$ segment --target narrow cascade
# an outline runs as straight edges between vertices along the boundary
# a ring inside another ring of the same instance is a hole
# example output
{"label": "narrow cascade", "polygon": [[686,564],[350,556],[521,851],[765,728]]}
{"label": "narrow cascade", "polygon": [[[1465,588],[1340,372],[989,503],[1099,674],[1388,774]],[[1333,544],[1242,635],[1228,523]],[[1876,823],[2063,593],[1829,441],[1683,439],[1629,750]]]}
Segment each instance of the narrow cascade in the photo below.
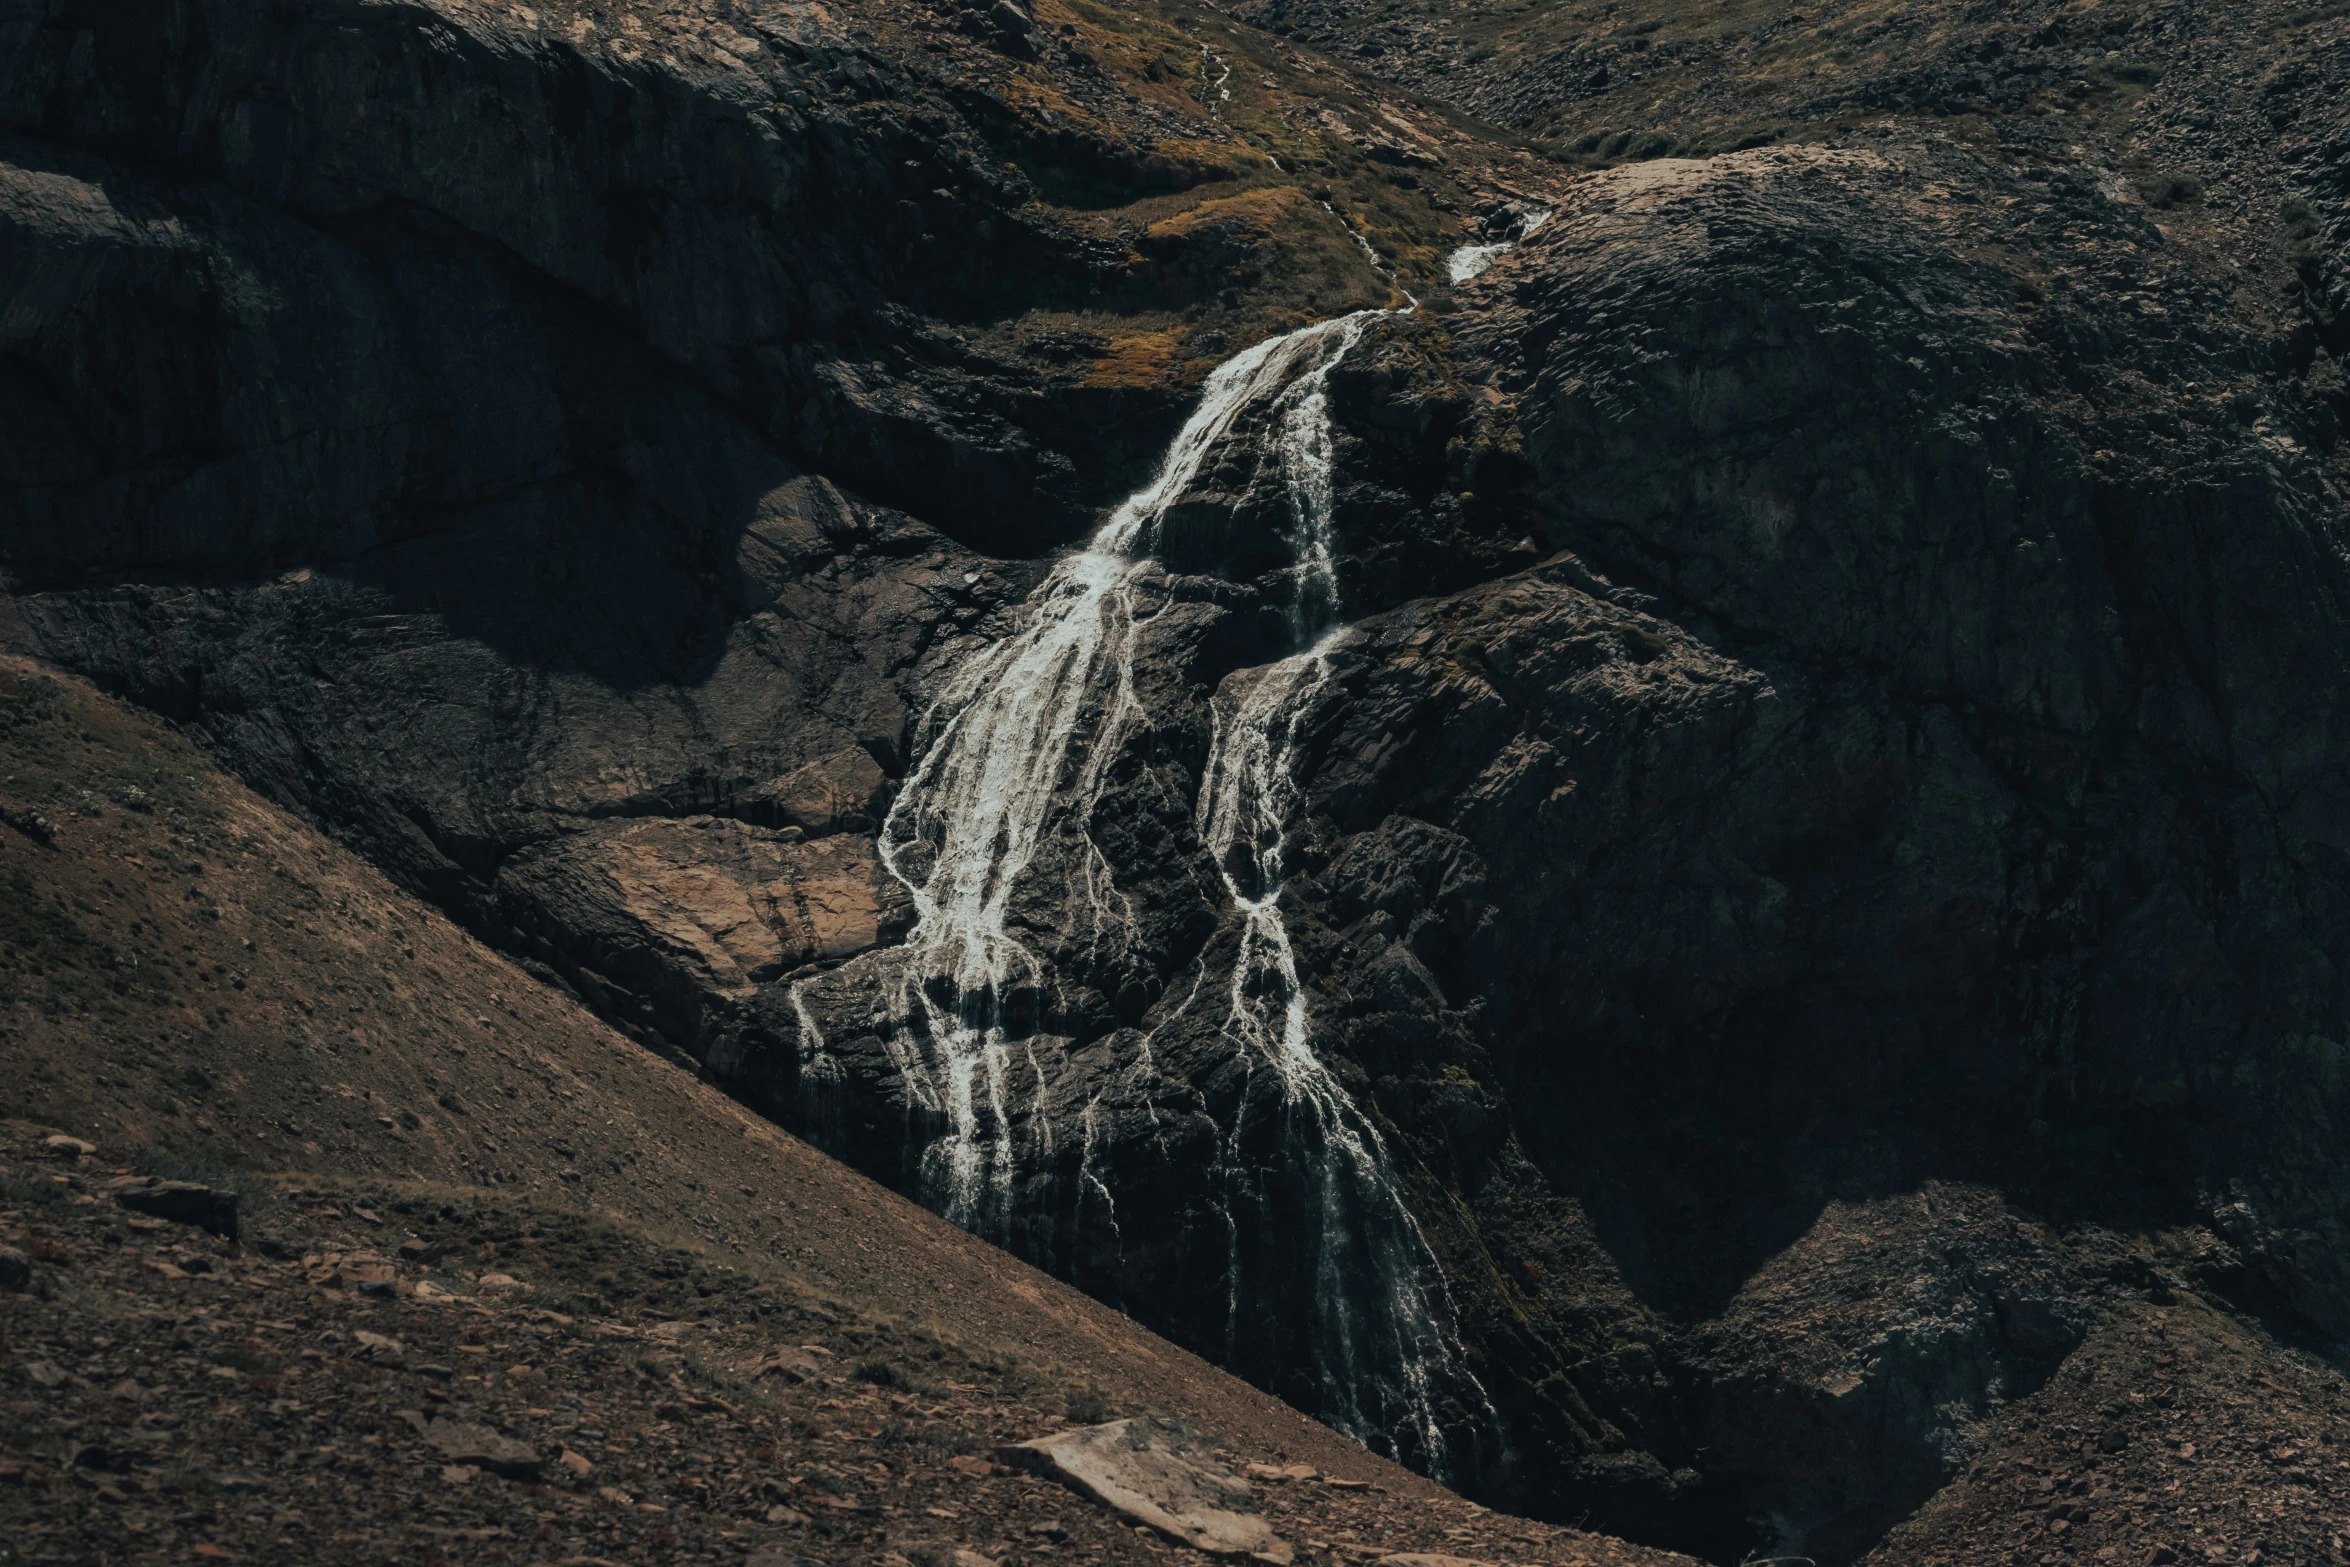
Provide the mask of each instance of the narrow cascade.
{"label": "narrow cascade", "polygon": [[[1207,108],[1212,119],[1221,120],[1224,103],[1229,101],[1231,96],[1228,84],[1232,71],[1230,64],[1203,43],[1200,47],[1203,105]],[[1217,73],[1211,77],[1211,70]]]}
{"label": "narrow cascade", "polygon": [[[1132,679],[1137,616],[1134,588],[1162,519],[1245,409],[1305,382],[1318,392],[1321,375],[1359,336],[1368,312],[1321,323],[1255,345],[1213,371],[1153,481],[1121,504],[1083,549],[1065,558],[1033,594],[1018,631],[968,660],[927,715],[916,738],[921,760],[898,795],[879,835],[882,860],[912,894],[915,918],[903,947],[887,954],[886,1005],[909,1028],[891,1034],[893,1061],[920,1105],[944,1118],[944,1133],[922,1153],[921,1195],[954,1223],[998,1236],[1009,1213],[1015,1156],[1010,1126],[1014,1042],[1034,1032],[1050,975],[1009,924],[1010,903],[1046,832],[1061,819],[1083,834],[1125,727],[1138,714]],[[1071,891],[1098,939],[1116,939],[1120,916],[1108,865],[1087,844],[1083,883]],[[802,1055],[808,1055],[814,1025],[803,1016]]]}
{"label": "narrow cascade", "polygon": [[1460,247],[1448,255],[1446,265],[1449,284],[1457,287],[1478,277],[1496,261],[1538,230],[1551,215],[1550,209],[1529,209],[1518,215],[1507,238],[1499,242]]}
{"label": "narrow cascade", "polygon": [[[1287,826],[1296,806],[1299,729],[1331,672],[1327,652],[1338,614],[1328,376],[1382,311],[1364,311],[1259,343],[1216,369],[1152,482],[1123,503],[1031,596],[1016,632],[964,662],[918,728],[916,764],[880,830],[880,857],[913,897],[914,920],[904,943],[793,988],[807,1082],[837,1073],[804,992],[819,985],[838,1016],[868,1012],[914,1107],[936,1130],[919,1152],[919,1195],[956,1224],[997,1239],[1010,1237],[1021,1158],[1051,1154],[1047,1071],[1034,1052],[1054,975],[1024,938],[1014,899],[1049,837],[1076,851],[1067,900],[1078,938],[1116,949],[1126,921],[1109,863],[1086,834],[1123,736],[1140,715],[1133,664],[1144,609],[1139,588],[1166,513],[1190,489],[1213,451],[1252,407],[1265,410],[1260,452],[1271,459],[1289,506],[1293,658],[1233,677],[1214,704],[1212,753],[1196,806],[1196,827],[1219,867],[1241,925],[1223,1033],[1237,1049],[1247,1135],[1273,1143],[1244,1161],[1230,1156],[1244,1127],[1230,1128],[1223,1180],[1246,1203],[1303,1208],[1276,1247],[1310,1259],[1300,1330],[1326,1419],[1440,1474],[1447,1468],[1444,1410],[1479,1410],[1486,1400],[1461,1357],[1435,1259],[1401,1195],[1385,1141],[1310,1048],[1306,997],[1279,904]],[[1096,1105],[1075,1116],[1080,1198],[1117,1230],[1117,1195],[1095,1164]],[[1236,1239],[1229,1282],[1236,1311],[1244,1264]]]}
{"label": "narrow cascade", "polygon": [[[1197,808],[1198,827],[1243,922],[1229,986],[1225,1032],[1255,1065],[1269,1065],[1278,1083],[1279,1146],[1286,1172],[1305,1179],[1307,1235],[1289,1238],[1311,1261],[1309,1337],[1326,1420],[1442,1478],[1450,1469],[1444,1406],[1490,1407],[1462,1354],[1439,1263],[1401,1194],[1385,1141],[1309,1046],[1307,998],[1280,906],[1288,825],[1299,802],[1296,755],[1331,671],[1328,650],[1344,633],[1279,663],[1232,677],[1216,703],[1214,741]],[[1236,1254],[1231,1284],[1236,1302],[1241,1282]]]}
{"label": "narrow cascade", "polygon": [[[1341,638],[1335,564],[1333,448],[1326,385],[1335,354],[1292,390],[1276,439],[1296,558],[1290,623],[1304,650],[1274,664],[1232,676],[1213,705],[1214,730],[1195,813],[1198,836],[1214,858],[1242,925],[1230,981],[1224,1032],[1251,1066],[1269,1065],[1279,1089],[1280,1144],[1285,1163],[1306,1180],[1309,1235],[1297,1238],[1312,1261],[1310,1339],[1325,1419],[1441,1475],[1449,1468],[1442,1405],[1466,1395],[1484,1405],[1484,1394],[1462,1355],[1440,1266],[1397,1186],[1386,1142],[1310,1047],[1307,999],[1281,907],[1288,827],[1300,802],[1298,751],[1332,671],[1328,653]],[[1236,1302],[1241,1285],[1237,1252],[1228,1285]]]}

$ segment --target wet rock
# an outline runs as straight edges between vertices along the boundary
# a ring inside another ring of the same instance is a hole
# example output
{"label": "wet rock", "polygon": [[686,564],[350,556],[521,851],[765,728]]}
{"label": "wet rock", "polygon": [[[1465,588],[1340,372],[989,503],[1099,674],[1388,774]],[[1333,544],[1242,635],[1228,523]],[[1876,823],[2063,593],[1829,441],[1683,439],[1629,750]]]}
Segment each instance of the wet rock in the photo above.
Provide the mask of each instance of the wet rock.
{"label": "wet rock", "polygon": [[1286,1564],[1295,1553],[1256,1512],[1248,1486],[1206,1456],[1201,1444],[1170,1423],[1135,1418],[1075,1429],[1001,1448],[998,1455],[1008,1464],[1056,1478],[1098,1501],[1191,1547],[1215,1555],[1247,1555]]}

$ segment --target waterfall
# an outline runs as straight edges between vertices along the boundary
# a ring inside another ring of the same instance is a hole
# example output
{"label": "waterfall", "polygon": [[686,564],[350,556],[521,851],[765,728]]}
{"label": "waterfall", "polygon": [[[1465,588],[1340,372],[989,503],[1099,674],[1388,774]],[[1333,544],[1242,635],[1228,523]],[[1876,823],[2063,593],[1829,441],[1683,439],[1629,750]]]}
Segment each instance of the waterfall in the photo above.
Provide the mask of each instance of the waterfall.
{"label": "waterfall", "polygon": [[[921,759],[899,792],[879,834],[882,863],[911,893],[915,918],[903,947],[888,955],[885,991],[895,1018],[914,1021],[918,1055],[890,1030],[892,1058],[918,1103],[944,1117],[945,1134],[923,1151],[922,1195],[959,1226],[998,1236],[1010,1206],[1014,1148],[1008,1135],[1013,1039],[1032,1031],[1050,975],[1009,926],[1010,902],[1063,800],[1066,820],[1082,835],[1123,731],[1138,711],[1133,689],[1137,577],[1147,568],[1158,525],[1244,411],[1303,382],[1317,393],[1328,366],[1358,338],[1369,312],[1317,324],[1255,345],[1214,370],[1152,481],[1119,506],[1083,548],[1064,559],[1030,598],[1017,631],[963,663],[924,719],[916,737]],[[1110,868],[1087,841],[1082,912],[1098,937],[1121,925]]]}
{"label": "waterfall", "polygon": [[1491,243],[1463,246],[1448,254],[1446,265],[1449,284],[1457,287],[1481,275],[1495,261],[1515,248],[1518,243],[1531,236],[1551,215],[1550,209],[1525,209],[1516,214],[1504,239]]}
{"label": "waterfall", "polygon": [[[1289,622],[1303,653],[1233,677],[1212,704],[1213,740],[1194,815],[1198,835],[1215,860],[1240,927],[1223,1027],[1246,1080],[1239,1117],[1272,1115],[1287,1192],[1303,1191],[1310,1211],[1295,1250],[1312,1260],[1305,1333],[1327,1419],[1441,1472],[1447,1447],[1439,1407],[1464,1393],[1484,1401],[1458,1350],[1439,1268],[1398,1189],[1385,1141],[1309,1047],[1307,1000],[1279,903],[1302,725],[1331,674],[1328,652],[1338,611],[1328,377],[1380,311],[1363,311],[1258,343],[1213,371],[1152,481],[1129,498],[1032,593],[1014,632],[962,662],[916,730],[917,761],[880,829],[880,859],[911,895],[915,918],[904,942],[793,988],[808,1083],[841,1083],[804,992],[821,984],[839,1016],[862,998],[912,1104],[937,1128],[919,1152],[919,1195],[958,1225],[1003,1240],[1013,1228],[1016,1083],[1033,1083],[1032,1157],[1047,1151],[1046,1070],[1032,1050],[1053,975],[1019,932],[1014,895],[1050,835],[1074,837],[1073,913],[1095,944],[1118,941],[1127,921],[1110,865],[1087,831],[1122,739],[1141,711],[1133,677],[1138,631],[1147,619],[1138,588],[1166,514],[1249,410],[1265,410],[1260,452],[1270,457],[1287,503],[1292,555]],[[1079,1115],[1078,1201],[1117,1227],[1117,1198],[1095,1161],[1099,1095]],[[1235,1237],[1229,1284],[1237,1304],[1242,1260]],[[1179,1017],[1204,997],[1196,980]]]}
{"label": "waterfall", "polygon": [[1312,1263],[1310,1340],[1327,1421],[1364,1439],[1380,1436],[1397,1456],[1416,1456],[1440,1478],[1448,1470],[1448,1443],[1439,1406],[1452,1397],[1486,1401],[1461,1352],[1439,1263],[1402,1196],[1383,1137],[1309,1046],[1307,1000],[1281,907],[1288,825],[1299,802],[1297,752],[1332,670],[1328,653],[1342,631],[1289,659],[1230,677],[1215,706],[1215,736],[1197,807],[1199,837],[1215,858],[1242,923],[1228,990],[1224,1031],[1251,1065],[1269,1066],[1279,1086],[1280,1146],[1310,1186],[1309,1233],[1293,1240]]}

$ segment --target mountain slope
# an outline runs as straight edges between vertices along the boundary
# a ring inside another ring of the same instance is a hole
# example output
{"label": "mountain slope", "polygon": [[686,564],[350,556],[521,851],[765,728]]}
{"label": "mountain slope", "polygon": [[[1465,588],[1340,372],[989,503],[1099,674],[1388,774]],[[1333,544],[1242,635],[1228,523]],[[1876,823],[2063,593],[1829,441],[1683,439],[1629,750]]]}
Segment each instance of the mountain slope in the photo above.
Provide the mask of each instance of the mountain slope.
{"label": "mountain slope", "polygon": [[[828,1160],[544,989],[357,859],[220,773],[184,741],[70,678],[11,658],[0,676],[5,753],[0,1111],[14,1119],[0,1242],[34,1259],[34,1292],[0,1295],[7,1318],[4,1526],[27,1561],[175,1529],[275,1560],[322,1560],[283,1516],[343,1497],[332,1526],[430,1546],[435,1527],[541,1537],[536,1488],[446,1490],[433,1448],[392,1445],[394,1403],[497,1421],[556,1446],[600,1445],[598,1482],[720,1507],[688,1528],[791,1541],[827,1560],[870,1552],[865,1525],[762,1522],[774,1495],[711,1497],[692,1473],[709,1458],[797,1484],[830,1453],[821,1410],[927,1389],[934,1439],[912,1446],[925,1485],[975,1489],[946,1459],[1037,1433],[1080,1409],[1177,1415],[1250,1461],[1301,1463],[1410,1503],[1303,1513],[1290,1527],[1308,1537],[1340,1529],[1392,1552],[1482,1537],[1485,1525],[1442,1492]],[[243,1249],[115,1205],[122,1159],[244,1188]],[[413,1366],[479,1354],[492,1335],[571,1339],[572,1317],[582,1355],[445,1399]],[[227,1356],[234,1386],[197,1381],[187,1420],[171,1415],[172,1350],[140,1347],[157,1321]],[[1520,1538],[1498,1519],[1493,1553],[1564,1563],[1668,1560],[1569,1532]],[[663,1549],[661,1509],[610,1511],[584,1483],[561,1504],[614,1542]],[[327,1446],[344,1445],[340,1482],[323,1496],[286,1457],[286,1393]],[[755,1364],[806,1341],[829,1346],[836,1374],[762,1380]],[[461,1296],[456,1305],[358,1287],[364,1258]],[[220,1521],[202,1501],[221,1475],[280,1510]],[[289,1386],[299,1343],[346,1356],[331,1387]],[[659,1435],[677,1398],[703,1410],[685,1469]],[[943,1496],[891,1498],[883,1540],[942,1533],[915,1504]],[[1046,1524],[1085,1506],[1061,1492],[1018,1488],[1014,1513]],[[697,1385],[634,1372],[646,1346],[687,1353]],[[1122,1529],[1080,1522],[1095,1547],[1140,1559],[1151,1554]],[[1026,1522],[1005,1521],[977,1544],[1024,1550]],[[54,1157],[55,1127],[98,1145],[86,1160]],[[359,1330],[401,1338],[408,1354],[371,1355]],[[467,1518],[416,1516],[416,1491],[436,1513],[447,1493]]]}
{"label": "mountain slope", "polygon": [[[6,198],[9,639],[137,701],[614,1027],[869,1174],[1280,1394],[1506,1504],[1729,1558],[1939,1549],[1906,1531],[2048,1407],[2100,1333],[2160,1366],[2145,1310],[2210,1303],[2282,1384],[2297,1350],[2340,1356],[2350,1309],[2341,1017],[2350,1014],[2343,294],[2350,178],[2327,8],[1887,5],[1445,11],[1496,49],[1441,74],[1410,8],[1331,4],[1263,18],[1353,46],[1385,79],[1200,7],[319,5],[0,9]],[[499,1174],[514,1126],[472,1143],[413,1098],[535,1092],[478,1049],[461,1080],[376,1085],[393,1123]],[[2107,1504],[2115,1551],[2162,1543]]]}

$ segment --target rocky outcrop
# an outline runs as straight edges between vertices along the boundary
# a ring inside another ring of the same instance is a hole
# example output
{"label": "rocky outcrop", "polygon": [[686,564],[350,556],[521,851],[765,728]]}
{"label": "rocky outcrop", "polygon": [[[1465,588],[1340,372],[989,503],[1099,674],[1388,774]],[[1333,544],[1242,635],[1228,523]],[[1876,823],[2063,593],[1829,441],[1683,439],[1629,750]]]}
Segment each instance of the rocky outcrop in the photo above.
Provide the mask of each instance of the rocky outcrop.
{"label": "rocky outcrop", "polygon": [[[2139,209],[1924,152],[1898,157],[1752,154],[1702,167],[1655,165],[1600,183],[1590,205],[1537,238],[1517,286],[1528,455],[1545,477],[1552,529],[1718,650],[1768,674],[1799,770],[1712,855],[1732,919],[1662,968],[1735,978],[1702,1000],[1620,995],[1677,1030],[1767,972],[1789,1015],[1907,1017],[1900,1027],[1856,1026],[1846,1083],[1916,1088],[1959,1061],[1967,1097],[2012,1095],[2017,1121],[2097,1123],[2125,1165],[2160,1187],[2195,1170],[2220,1183],[2256,1167],[2308,1221],[2334,1224],[2332,1182],[2292,1149],[2323,1147],[2342,1109],[2334,1071],[2297,1041],[2327,1037],[2344,1010],[2341,973],[2342,504],[2312,452],[2304,409],[2266,377],[2271,362]],[[2299,1269],[2302,1310],[2334,1334],[2350,1326],[2343,1276]],[[2002,198],[2009,256],[1969,262],[1969,239],[1990,229],[1965,196]],[[1814,979],[1784,967],[1781,931],[1834,962]],[[2285,1104],[2304,1133],[2278,1137]]]}
{"label": "rocky outcrop", "polygon": [[[1972,1371],[1879,1368],[1912,1390],[1822,1399],[1800,1350],[1722,1352],[1774,1288],[1771,1255],[1820,1224],[1824,1201],[1874,1199],[1935,1177],[1981,1180],[2072,1223],[2204,1222],[2230,1241],[2247,1298],[2329,1338],[2350,1326],[2339,1142],[2345,925],[2341,854],[2342,504],[2313,453],[2307,408],[2268,377],[2272,362],[2140,208],[2058,180],[2025,180],[1945,148],[1893,147],[1647,165],[1599,180],[1493,276],[1464,344],[1518,400],[1543,533],[1567,553],[1529,575],[1363,626],[1306,798],[1323,837],[1299,905],[1319,916],[1327,1048],[1355,1060],[1452,1190],[1473,1193],[1510,1302],[1538,1302],[1567,1335],[1615,1288],[1665,1317],[1718,1324],[1662,1343],[1741,1429],[1767,1428],[1782,1479],[1819,1428],[1822,1478],[1869,1454],[1879,1497],[1923,1496],[1954,1462],[1939,1405],[1980,1410],[2043,1370],[2087,1289],[2054,1282],[2004,1330],[1994,1288],[1927,1335]],[[1529,1222],[1529,1160],[1580,1217]],[[2003,1243],[1987,1230],[1958,1243],[1965,1273],[1994,1277]],[[1741,1472],[1740,1445],[1698,1413],[1717,1480]],[[1601,1386],[1643,1440],[1674,1418]],[[1880,1298],[1869,1315],[1886,1332],[1907,1308]],[[1817,1495],[1820,1529],[1852,1502]]]}
{"label": "rocky outcrop", "polygon": [[[714,1043],[740,1030],[733,1012],[778,978],[813,964],[834,963],[897,938],[907,919],[905,889],[883,870],[870,836],[843,832],[809,842],[797,828],[774,830],[707,816],[612,821],[522,852],[501,866],[495,884],[501,918],[520,945],[566,976],[603,1012],[626,1017],[651,1038],[680,1041],[693,1060],[711,1056]],[[723,1056],[710,1065],[725,1081],[773,1106],[790,1104],[789,1083],[776,1090],[743,1065]]]}
{"label": "rocky outcrop", "polygon": [[[1181,307],[1294,263],[1316,205],[1289,188],[1235,189],[1122,236],[1012,179],[1038,149],[974,96],[807,8],[748,8],[657,40],[627,12],[498,15],[322,5],[255,18],[200,6],[86,26],[32,6],[8,14],[1,390],[16,634],[151,706],[626,1027],[833,1151],[1251,1378],[1493,1498],[1731,1557],[1757,1544],[1848,1561],[1970,1460],[1982,1425],[2046,1378],[2110,1302],[2201,1286],[2318,1341],[2350,1338],[2350,1192],[2341,1174],[2350,900],[2344,857],[2344,504],[2335,484],[2339,143],[2299,164],[2309,330],[2257,315],[2137,187],[2087,163],[1909,133],[1628,167],[1581,182],[1525,244],[1430,307],[1333,327],[1208,443],[1112,586],[1050,575],[1042,552],[1138,475],[1177,398],[1146,347],[1058,378],[966,342],[953,312],[1018,317],[1083,360],[1105,345],[1079,303]],[[1084,666],[1020,773],[964,779],[983,808],[1021,789],[1038,808],[966,966],[909,953],[947,829],[904,803],[967,710],[959,677],[1026,625],[1037,586],[1091,592],[1098,617],[1009,673],[1028,697]],[[1072,131],[1052,180],[1064,194],[1189,180]],[[988,49],[1043,61],[1056,34],[967,16]]]}

